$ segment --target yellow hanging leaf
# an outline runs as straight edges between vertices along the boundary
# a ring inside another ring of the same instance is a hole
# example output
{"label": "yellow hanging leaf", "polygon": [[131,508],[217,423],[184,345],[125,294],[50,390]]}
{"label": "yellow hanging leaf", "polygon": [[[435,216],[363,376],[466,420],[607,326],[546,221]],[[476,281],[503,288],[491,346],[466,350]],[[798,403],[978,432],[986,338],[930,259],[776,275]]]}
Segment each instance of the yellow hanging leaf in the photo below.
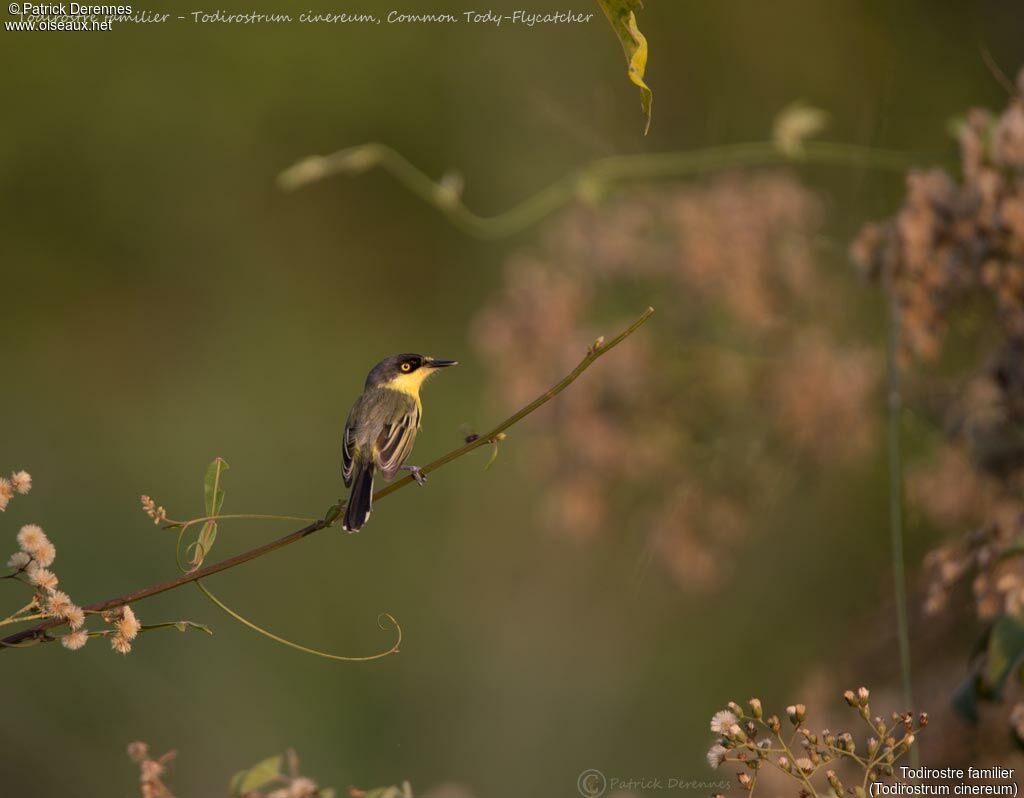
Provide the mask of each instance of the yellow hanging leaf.
{"label": "yellow hanging leaf", "polygon": [[648,133],[651,121],[652,92],[644,80],[648,54],[647,40],[639,30],[634,11],[643,8],[642,0],[596,0],[601,8],[619,39],[624,50],[628,66],[628,78],[640,89],[642,109],[645,115],[644,136]]}

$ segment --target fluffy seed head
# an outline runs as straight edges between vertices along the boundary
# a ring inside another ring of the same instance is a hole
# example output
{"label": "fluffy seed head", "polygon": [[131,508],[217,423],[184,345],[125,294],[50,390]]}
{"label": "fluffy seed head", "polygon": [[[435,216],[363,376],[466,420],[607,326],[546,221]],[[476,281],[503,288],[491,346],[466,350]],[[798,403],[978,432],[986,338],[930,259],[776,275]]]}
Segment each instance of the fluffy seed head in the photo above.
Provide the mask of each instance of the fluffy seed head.
{"label": "fluffy seed head", "polygon": [[30,581],[32,584],[42,588],[47,591],[52,591],[56,589],[59,580],[53,572],[41,567],[37,567],[28,571]]}
{"label": "fluffy seed head", "polygon": [[72,605],[65,613],[64,617],[68,621],[69,627],[73,630],[78,630],[85,624],[85,614],[83,609],[76,605]]}
{"label": "fluffy seed head", "polygon": [[67,593],[57,590],[53,590],[50,594],[46,602],[46,609],[52,615],[59,618],[64,618],[71,609],[75,606]]}
{"label": "fluffy seed head", "polygon": [[710,724],[711,731],[722,735],[726,735],[732,726],[736,724],[738,719],[731,711],[725,710],[721,710],[712,717]]}
{"label": "fluffy seed head", "polygon": [[42,545],[49,542],[47,537],[43,531],[38,525],[32,524],[28,524],[23,526],[17,535],[17,541],[22,550],[30,553]]}
{"label": "fluffy seed head", "polygon": [[118,634],[111,637],[111,646],[113,650],[125,655],[131,651],[131,646],[130,642],[120,635]]}
{"label": "fluffy seed head", "polygon": [[725,759],[728,750],[720,744],[715,743],[707,752],[707,759],[709,766],[713,769],[717,769]]}
{"label": "fluffy seed head", "polygon": [[56,557],[56,550],[53,543],[48,540],[32,549],[28,552],[31,556],[40,566],[49,567],[54,561]]}
{"label": "fluffy seed head", "polygon": [[139,741],[134,741],[128,745],[127,750],[128,756],[135,762],[140,762],[148,758],[149,747],[145,742]]}
{"label": "fluffy seed head", "polygon": [[290,798],[308,798],[317,794],[318,788],[317,784],[309,778],[300,776],[293,779],[289,787],[289,794]]}
{"label": "fluffy seed head", "polygon": [[31,561],[31,557],[26,552],[18,551],[11,555],[7,563],[7,567],[16,570],[24,570]]}
{"label": "fluffy seed head", "polygon": [[117,630],[117,634],[129,641],[134,639],[142,626],[131,608],[128,605],[122,606],[120,618],[114,624]]}
{"label": "fluffy seed head", "polygon": [[83,630],[77,630],[61,637],[61,644],[66,648],[70,650],[77,650],[84,646],[88,639],[87,633]]}
{"label": "fluffy seed head", "polygon": [[16,492],[23,495],[28,493],[31,489],[32,485],[32,480],[31,475],[27,472],[22,470],[12,473],[10,481],[11,485]]}

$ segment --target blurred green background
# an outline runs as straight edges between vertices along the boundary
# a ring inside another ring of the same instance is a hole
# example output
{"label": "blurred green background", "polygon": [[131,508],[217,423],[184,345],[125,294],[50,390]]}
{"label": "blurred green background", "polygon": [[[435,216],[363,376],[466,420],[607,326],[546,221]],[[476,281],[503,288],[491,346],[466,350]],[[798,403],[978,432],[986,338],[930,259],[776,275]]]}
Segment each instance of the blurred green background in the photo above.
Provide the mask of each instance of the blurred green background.
{"label": "blurred green background", "polygon": [[[21,523],[39,522],[56,543],[62,587],[86,603],[173,575],[173,534],[153,528],[137,506],[147,492],[178,518],[201,513],[203,468],[217,454],[230,462],[225,511],[319,515],[340,494],[338,440],[346,412],[371,364],[396,351],[423,351],[464,363],[426,389],[426,421],[412,461],[423,462],[459,443],[463,424],[481,431],[501,416],[471,337],[471,319],[498,291],[507,256],[532,244],[535,230],[492,244],[469,239],[382,173],[326,181],[290,195],[274,187],[276,173],[303,156],[373,140],[390,144],[434,176],[456,167],[467,177],[466,202],[483,213],[497,212],[593,157],[765,139],[776,111],[798,98],[831,112],[830,138],[917,152],[930,161],[951,156],[946,121],[971,105],[1002,106],[1006,95],[982,63],[983,44],[1012,76],[1024,57],[1024,19],[1018,2],[651,2],[639,20],[652,48],[647,78],[655,93],[652,134],[643,139],[638,95],[626,79],[621,49],[599,13],[590,24],[530,28],[486,25],[337,27],[125,26],[109,34],[3,33],[0,64],[6,77],[0,176],[4,244],[0,280],[4,345],[0,468],[30,470],[36,486],[0,516],[0,533],[10,544]],[[530,511],[544,487],[523,476],[536,440],[516,432],[490,471],[484,453],[464,459],[383,504],[359,536],[329,531],[211,581],[210,587],[252,619],[294,640],[345,654],[371,653],[390,644],[374,620],[384,610],[398,618],[407,636],[400,655],[367,664],[340,664],[297,654],[236,625],[189,587],[137,605],[144,623],[183,618],[210,623],[217,635],[147,634],[125,658],[95,640],[75,655],[55,645],[0,655],[9,707],[0,731],[0,771],[4,795],[137,795],[137,773],[122,751],[133,738],[180,751],[171,784],[180,796],[220,796],[232,772],[293,745],[310,775],[339,788],[411,781],[419,790],[455,781],[479,796],[573,795],[580,771],[596,767],[610,776],[715,779],[703,761],[707,717],[728,699],[792,700],[812,664],[832,668],[857,642],[841,642],[889,587],[884,462],[879,455],[839,484],[813,485],[806,502],[774,520],[771,556],[752,547],[737,556],[738,579],[721,592],[693,596],[659,571],[636,583],[637,543],[624,534],[583,545],[538,530]],[[828,243],[820,260],[864,307],[863,339],[881,347],[877,294],[858,285],[845,259],[846,242],[864,220],[890,213],[903,189],[899,175],[808,167],[801,176],[826,199]],[[831,616],[834,639],[794,640],[771,621],[810,593],[835,599],[806,613]],[[242,523],[222,527],[214,558],[289,530],[280,524]],[[554,10],[553,2],[493,0],[493,10]],[[465,3],[407,1],[401,11],[462,11]],[[14,609],[23,589],[4,582],[0,602]],[[624,347],[583,377],[598,381]],[[880,676],[895,682],[894,659],[879,665]],[[917,558],[928,541],[919,531],[909,545]]]}

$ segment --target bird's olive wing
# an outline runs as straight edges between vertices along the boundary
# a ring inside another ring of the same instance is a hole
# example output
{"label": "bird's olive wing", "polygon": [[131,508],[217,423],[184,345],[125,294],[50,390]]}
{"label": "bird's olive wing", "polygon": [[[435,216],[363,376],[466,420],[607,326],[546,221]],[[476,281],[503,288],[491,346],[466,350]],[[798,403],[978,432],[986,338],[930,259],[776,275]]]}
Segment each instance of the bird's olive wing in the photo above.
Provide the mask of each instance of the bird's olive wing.
{"label": "bird's olive wing", "polygon": [[343,436],[342,447],[342,471],[344,483],[346,487],[350,486],[352,481],[354,470],[354,457],[356,446],[356,430],[353,418],[354,412],[351,412],[346,422]]}
{"label": "bird's olive wing", "polygon": [[389,480],[393,478],[411,452],[416,436],[419,424],[419,410],[417,406],[412,406],[393,421],[385,424],[377,441],[376,452],[377,465],[384,477]]}

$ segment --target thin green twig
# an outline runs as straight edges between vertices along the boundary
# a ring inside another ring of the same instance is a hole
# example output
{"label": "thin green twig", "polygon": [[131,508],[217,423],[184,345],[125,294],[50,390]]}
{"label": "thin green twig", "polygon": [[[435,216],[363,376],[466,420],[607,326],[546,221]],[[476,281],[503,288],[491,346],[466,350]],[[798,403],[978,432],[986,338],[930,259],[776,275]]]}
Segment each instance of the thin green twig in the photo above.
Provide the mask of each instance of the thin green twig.
{"label": "thin green twig", "polygon": [[396,630],[396,638],[393,644],[386,650],[371,655],[361,656],[346,656],[334,654],[311,648],[291,641],[281,637],[255,624],[228,606],[212,593],[201,581],[197,580],[194,584],[204,595],[208,599],[228,615],[243,625],[276,642],[304,653],[332,660],[348,662],[356,662],[376,660],[399,652],[403,635],[401,627],[395,618],[387,613],[381,613],[378,619],[378,624],[382,629],[386,629],[385,620]]}
{"label": "thin green twig", "polygon": [[679,152],[620,155],[600,158],[568,174],[503,212],[492,216],[483,216],[469,209],[462,200],[460,191],[451,179],[434,180],[394,149],[379,143],[369,143],[341,150],[330,155],[307,157],[280,173],[278,183],[284,190],[294,190],[334,175],[357,175],[378,167],[387,172],[411,192],[446,215],[451,222],[468,234],[484,239],[508,237],[527,229],[576,199],[592,199],[625,184],[654,179],[695,176],[728,168],[781,164],[829,165],[904,172],[918,160],[912,154],[844,142],[808,141],[803,143],[798,154],[784,152],[772,141],[733,144]]}
{"label": "thin green twig", "polygon": [[[908,712],[913,709],[911,658],[904,555],[904,500],[902,438],[902,385],[900,361],[902,342],[897,303],[894,293],[890,290],[889,296],[887,361],[887,379],[889,502],[890,539],[897,629],[903,698]],[[916,746],[910,754],[911,765],[916,768],[920,762]]]}

